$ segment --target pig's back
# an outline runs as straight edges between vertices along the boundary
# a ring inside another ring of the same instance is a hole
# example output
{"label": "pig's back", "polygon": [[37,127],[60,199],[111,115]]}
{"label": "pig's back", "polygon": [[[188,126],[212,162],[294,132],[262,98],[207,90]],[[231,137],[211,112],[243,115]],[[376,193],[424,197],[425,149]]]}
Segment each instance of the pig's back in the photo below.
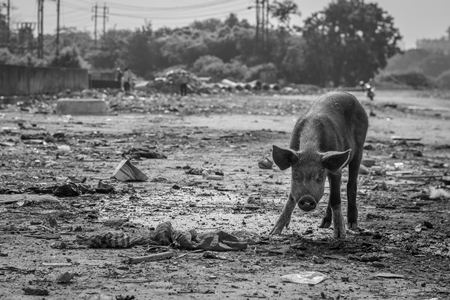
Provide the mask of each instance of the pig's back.
{"label": "pig's back", "polygon": [[301,144],[306,144],[310,141],[315,141],[318,149],[322,151],[342,151],[350,148],[354,149],[359,143],[358,139],[364,141],[368,126],[368,117],[366,112],[355,96],[345,92],[330,92],[319,97],[313,104],[304,116],[300,118],[295,126],[291,139],[290,147],[294,150],[298,150]]}
{"label": "pig's back", "polygon": [[368,119],[365,110],[359,102],[354,95],[346,92],[340,92],[336,91],[334,92],[330,92],[321,96],[316,100],[308,111],[305,117],[311,117],[315,115],[324,114],[328,116],[337,121],[337,119],[342,118],[346,119],[355,117],[361,117],[363,121]]}

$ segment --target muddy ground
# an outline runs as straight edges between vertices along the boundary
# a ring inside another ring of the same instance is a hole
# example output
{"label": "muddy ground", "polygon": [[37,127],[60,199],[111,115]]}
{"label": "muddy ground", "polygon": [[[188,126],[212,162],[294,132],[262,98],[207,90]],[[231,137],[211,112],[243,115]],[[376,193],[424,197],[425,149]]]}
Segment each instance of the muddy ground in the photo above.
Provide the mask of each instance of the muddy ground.
{"label": "muddy ground", "polygon": [[[355,93],[370,114],[370,127],[365,148],[365,158],[375,163],[359,179],[358,203],[360,230],[348,232],[346,241],[332,240],[332,229],[317,228],[326,209],[328,186],[318,209],[308,214],[295,209],[290,228],[280,236],[267,235],[282,210],[289,189],[290,171],[281,172],[275,165],[270,169],[259,169],[258,162],[265,157],[270,157],[272,144],[286,147],[296,118],[306,111],[317,95],[293,96],[222,96],[156,97],[109,101],[114,110],[112,115],[96,117],[44,114],[29,106],[3,105],[0,110],[0,299],[378,299],[450,299],[450,193],[449,189],[450,139],[450,101],[423,97],[412,91],[378,91],[374,102],[367,101],[362,93]],[[174,229],[185,231],[194,229],[198,232],[221,230],[239,237],[249,245],[242,251],[208,252],[177,249],[176,245],[163,246],[143,244],[125,248],[93,248],[79,242],[79,238],[110,232],[144,236],[153,234],[158,225],[169,220]],[[124,153],[133,148],[149,149],[166,155],[166,159],[132,159],[132,163],[148,176],[147,182],[121,182],[110,178]],[[76,182],[85,177],[86,186],[96,187],[99,182],[115,189],[113,193],[91,192],[69,197],[52,195],[53,188],[68,181]],[[328,279],[315,285],[283,282],[280,276],[314,270],[325,275]],[[140,257],[168,251],[174,251],[170,259],[130,264],[129,257]],[[187,173],[195,168],[217,171],[218,181]],[[345,200],[346,170],[341,192]]]}

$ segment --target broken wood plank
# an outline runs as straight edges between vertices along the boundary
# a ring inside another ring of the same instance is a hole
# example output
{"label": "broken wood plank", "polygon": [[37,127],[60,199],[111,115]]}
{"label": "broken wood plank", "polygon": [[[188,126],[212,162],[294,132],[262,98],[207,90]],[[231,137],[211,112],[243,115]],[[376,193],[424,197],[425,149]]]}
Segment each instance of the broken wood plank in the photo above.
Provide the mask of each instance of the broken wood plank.
{"label": "broken wood plank", "polygon": [[392,136],[391,139],[395,141],[419,141],[422,139],[420,138],[412,138],[404,137],[396,136]]}
{"label": "broken wood plank", "polygon": [[164,259],[170,258],[174,256],[175,256],[175,252],[170,251],[168,252],[164,252],[150,255],[138,257],[129,257],[128,259],[128,263],[130,264],[134,264],[142,262],[154,261]]}
{"label": "broken wood plank", "polygon": [[440,175],[435,174],[437,175],[410,175],[398,176],[399,178],[404,179],[418,179],[435,178],[440,178],[444,176],[445,175],[440,174]]}
{"label": "broken wood plank", "polygon": [[52,267],[69,267],[73,265],[72,263],[65,262],[64,264],[64,262],[48,263],[43,262],[42,264],[43,266]]}

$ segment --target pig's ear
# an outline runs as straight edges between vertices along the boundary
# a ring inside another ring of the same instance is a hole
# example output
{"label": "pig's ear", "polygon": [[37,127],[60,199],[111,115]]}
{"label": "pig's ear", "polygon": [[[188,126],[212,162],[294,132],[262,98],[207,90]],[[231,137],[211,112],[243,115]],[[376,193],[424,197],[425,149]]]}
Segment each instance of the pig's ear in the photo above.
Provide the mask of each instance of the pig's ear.
{"label": "pig's ear", "polygon": [[283,149],[278,147],[274,145],[273,148],[272,156],[275,163],[281,170],[284,170],[290,167],[298,161],[298,157],[296,153],[292,150],[288,149]]}
{"label": "pig's ear", "polygon": [[322,154],[322,166],[327,169],[332,173],[340,170],[345,167],[348,163],[350,159],[351,152],[351,148],[343,152],[331,151]]}

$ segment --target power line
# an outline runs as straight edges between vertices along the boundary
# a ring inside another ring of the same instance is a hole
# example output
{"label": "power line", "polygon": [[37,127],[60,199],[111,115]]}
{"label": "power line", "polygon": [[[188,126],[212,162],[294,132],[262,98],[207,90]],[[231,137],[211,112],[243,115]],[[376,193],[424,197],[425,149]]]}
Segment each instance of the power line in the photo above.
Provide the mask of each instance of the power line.
{"label": "power line", "polygon": [[149,10],[152,11],[168,11],[172,12],[175,10],[182,10],[184,11],[194,9],[203,8],[207,8],[219,5],[228,4],[239,1],[241,0],[229,0],[225,2],[222,0],[214,0],[216,1],[212,1],[204,3],[192,5],[184,6],[161,7],[154,7],[138,6],[119,4],[121,3],[108,2],[111,8],[112,7],[117,7],[123,9],[143,11]]}
{"label": "power line", "polygon": [[[144,15],[130,14],[110,13],[111,16],[123,17],[132,18],[140,18],[155,19],[160,20],[181,19],[191,19],[207,17],[211,17],[219,15],[224,15],[224,11],[219,11],[215,12],[202,14],[189,15],[173,16],[152,16]],[[247,11],[247,8],[242,8],[244,9],[234,10],[231,12],[238,12]]]}
{"label": "power line", "polygon": [[[224,11],[228,11],[233,12],[247,10],[240,5],[236,6],[236,4],[230,6],[229,3],[226,3],[227,7],[218,8],[214,10],[209,9],[205,8],[201,8],[191,12],[184,12],[180,11],[168,13],[164,13],[156,12],[152,14],[147,13],[140,11],[140,13],[118,13],[110,12],[109,15],[114,16],[132,18],[160,19],[169,19],[190,18],[209,17],[207,16],[223,15]],[[86,7],[82,7],[69,3],[64,4],[70,8],[81,9],[86,10]]]}
{"label": "power line", "polygon": [[[95,1],[77,0],[65,0],[60,2],[61,8],[56,14],[45,14],[47,24],[50,19],[53,23],[56,16],[56,23],[60,20],[62,26],[69,26],[84,28],[85,30],[94,29],[95,41],[98,37],[98,18],[103,18],[103,34],[106,30],[106,21],[111,21],[109,17],[115,18],[113,24],[128,28],[136,27],[138,22],[142,22],[142,20],[149,20],[158,26],[167,26],[164,21],[171,24],[171,26],[179,27],[174,24],[188,23],[189,19],[194,20],[217,17],[221,16],[226,17],[228,13],[241,13],[249,10],[248,9],[245,2],[255,0],[232,0],[226,1],[220,0],[213,0],[205,1],[200,4],[180,6],[167,6],[153,7],[122,4],[117,1],[108,2],[108,8],[106,5],[100,6],[97,4],[90,6],[83,4],[91,4]],[[89,16],[94,22],[93,26],[89,24]],[[37,0],[43,3],[45,0]],[[41,20],[38,20],[38,26]]]}

